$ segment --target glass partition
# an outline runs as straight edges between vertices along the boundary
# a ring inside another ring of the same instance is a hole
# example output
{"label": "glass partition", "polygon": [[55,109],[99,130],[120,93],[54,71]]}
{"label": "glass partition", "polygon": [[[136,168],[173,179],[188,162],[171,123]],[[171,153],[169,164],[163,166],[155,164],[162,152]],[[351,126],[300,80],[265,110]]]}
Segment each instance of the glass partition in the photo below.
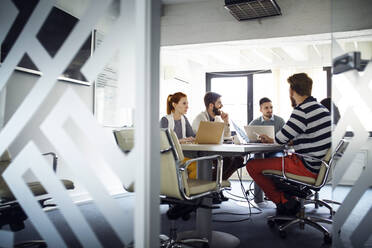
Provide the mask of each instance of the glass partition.
{"label": "glass partition", "polygon": [[372,143],[371,134],[372,128],[371,124],[372,108],[372,65],[370,61],[372,57],[372,18],[371,14],[372,6],[370,1],[358,0],[354,1],[340,0],[332,0],[332,48],[333,66],[332,89],[332,98],[334,102],[333,115],[337,106],[341,117],[332,135],[334,151],[342,138],[348,142],[348,146],[334,164],[334,168],[332,176],[333,200],[340,203],[333,218],[333,247],[369,247],[372,243],[371,231],[372,217],[371,198],[372,192],[371,188],[372,184]]}
{"label": "glass partition", "polygon": [[[1,123],[4,115],[4,124],[0,132],[0,211],[1,221],[9,219],[10,229],[0,230],[0,247],[12,247],[21,240],[12,232],[22,229],[27,219],[26,227],[35,231],[31,238],[40,237],[50,247],[130,247],[135,243],[137,247],[152,247],[159,242],[159,217],[160,159],[158,114],[160,25],[160,2],[147,0],[29,1],[35,4],[33,10],[29,9],[27,18],[22,14],[25,1],[13,0],[0,1],[0,45],[6,44],[6,34],[14,35],[16,26],[19,35],[8,49],[6,58],[2,58],[0,69],[0,107]],[[102,127],[101,123],[111,125],[133,125],[136,129],[132,138],[132,151],[127,153],[120,150],[110,129]],[[46,35],[40,36],[40,32],[52,28],[54,33],[66,28],[66,23],[50,16],[55,8],[75,18],[62,40],[57,36],[58,44],[51,54],[45,45],[56,41]],[[79,71],[89,83],[83,85],[57,81],[70,65]],[[36,75],[18,71],[17,66],[24,56],[28,57],[40,72]],[[103,36],[93,38],[92,42],[97,43],[93,50],[83,51],[84,56],[78,55],[81,48],[93,34],[99,33]],[[97,109],[100,123],[94,115],[94,88],[98,98],[107,104]],[[122,188],[129,189],[136,183],[136,193],[128,193]],[[115,195],[117,189],[126,200],[119,201]],[[24,20],[23,27],[15,23],[18,18]],[[102,238],[103,233],[113,238]],[[113,111],[107,114],[107,106]],[[119,112],[121,116],[112,116]],[[57,22],[51,25],[47,22]],[[107,91],[102,93],[104,87]]]}

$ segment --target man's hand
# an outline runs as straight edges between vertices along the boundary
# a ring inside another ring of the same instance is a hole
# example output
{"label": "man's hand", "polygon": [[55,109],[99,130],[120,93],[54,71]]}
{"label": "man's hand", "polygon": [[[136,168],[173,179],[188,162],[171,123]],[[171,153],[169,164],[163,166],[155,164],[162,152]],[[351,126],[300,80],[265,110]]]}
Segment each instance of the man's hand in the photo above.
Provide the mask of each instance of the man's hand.
{"label": "man's hand", "polygon": [[229,122],[229,120],[228,113],[226,113],[222,111],[220,111],[221,113],[221,118],[227,125]]}
{"label": "man's hand", "polygon": [[260,138],[262,143],[274,143],[274,139],[273,139],[268,136],[264,134],[260,135],[259,138]]}

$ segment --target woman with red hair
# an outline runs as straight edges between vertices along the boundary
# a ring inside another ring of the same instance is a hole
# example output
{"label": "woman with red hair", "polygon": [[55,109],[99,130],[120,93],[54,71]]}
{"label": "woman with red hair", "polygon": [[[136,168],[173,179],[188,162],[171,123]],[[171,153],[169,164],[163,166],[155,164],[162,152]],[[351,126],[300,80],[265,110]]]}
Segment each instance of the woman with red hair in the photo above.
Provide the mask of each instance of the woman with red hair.
{"label": "woman with red hair", "polygon": [[191,126],[185,114],[187,113],[188,107],[187,95],[181,92],[177,92],[169,95],[167,99],[167,115],[163,117],[160,122],[161,128],[168,128],[174,131],[179,139],[180,143],[185,143],[194,141],[195,135]]}

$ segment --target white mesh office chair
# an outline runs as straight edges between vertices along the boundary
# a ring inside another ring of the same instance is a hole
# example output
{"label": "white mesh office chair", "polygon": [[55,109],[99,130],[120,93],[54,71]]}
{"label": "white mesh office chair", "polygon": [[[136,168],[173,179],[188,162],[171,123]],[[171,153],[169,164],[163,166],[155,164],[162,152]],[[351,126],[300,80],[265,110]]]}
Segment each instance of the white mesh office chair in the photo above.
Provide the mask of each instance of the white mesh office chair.
{"label": "white mesh office chair", "polygon": [[[285,164],[283,163],[282,170],[264,170],[262,173],[266,176],[271,177],[276,185],[276,187],[285,193],[299,198],[301,205],[300,212],[295,216],[272,216],[268,218],[268,224],[272,227],[275,225],[276,221],[285,221],[287,222],[279,226],[279,233],[282,238],[286,238],[286,229],[293,225],[299,223],[301,229],[304,229],[305,224],[306,224],[311,226],[324,233],[324,241],[329,244],[332,241],[330,232],[323,226],[318,223],[325,223],[332,224],[332,220],[328,219],[306,216],[305,213],[305,201],[310,199],[314,195],[314,191],[316,192],[320,190],[327,182],[331,169],[335,165],[335,161],[339,158],[348,145],[348,141],[341,140],[333,153],[329,150],[326,156],[321,160],[315,158],[307,157],[312,159],[315,161],[321,161],[322,163],[320,170],[316,179],[310,177],[300,176],[289,173],[285,173]],[[294,153],[299,156],[305,156],[303,155]]]}
{"label": "white mesh office chair", "polygon": [[[208,156],[191,159],[183,163],[184,158],[182,150],[177,137],[175,133],[167,128],[161,131],[161,188],[162,202],[170,205],[170,208],[167,213],[168,218],[171,220],[170,237],[162,241],[162,247],[176,247],[180,244],[202,242],[207,247],[208,240],[195,238],[197,239],[178,240],[176,229],[174,225],[176,219],[180,217],[185,218],[189,212],[196,210],[199,207],[208,207],[202,205],[202,197],[210,196],[230,187],[230,181],[222,181],[222,157],[219,155]],[[216,181],[203,180],[199,179],[192,179],[188,178],[187,167],[193,162],[202,160],[217,160],[217,174]]]}
{"label": "white mesh office chair", "polygon": [[[208,247],[208,239],[202,238],[178,239],[175,225],[175,221],[179,218],[188,219],[190,212],[194,211],[199,207],[209,208],[202,205],[202,198],[207,197],[220,192],[225,189],[230,189],[230,182],[222,179],[222,157],[218,155],[194,158],[183,163],[184,158],[182,150],[176,134],[172,131],[168,129],[163,129],[160,131],[161,167],[161,191],[160,193],[161,203],[170,205],[167,215],[171,222],[169,237],[165,235],[161,235],[161,247],[178,247],[184,244],[189,244],[202,243],[204,247]],[[217,160],[217,176],[216,181],[193,179],[188,178],[187,167],[193,162],[202,160]],[[124,152],[129,145],[124,142],[132,140],[128,135],[133,135],[133,131],[131,132],[121,130],[119,131],[114,131],[117,143]],[[127,191],[133,191],[135,187],[130,187]]]}
{"label": "white mesh office chair", "polygon": [[[331,219],[335,212],[333,209],[332,205],[341,205],[341,203],[339,202],[327,199],[319,199],[319,191],[315,191],[313,197],[306,199],[304,204],[306,205],[310,204],[314,204],[315,209],[317,209],[320,207],[325,207],[329,210]],[[340,147],[340,149],[336,155],[333,162],[335,163],[343,154],[347,146],[347,142],[344,146]],[[331,165],[330,172],[328,173],[327,182],[325,183],[329,184],[331,183],[332,177],[332,171],[333,167]]]}
{"label": "white mesh office chair", "polygon": [[114,130],[113,132],[116,142],[121,150],[125,153],[127,153],[133,148],[134,144],[134,128],[126,128],[124,129],[118,130]]}

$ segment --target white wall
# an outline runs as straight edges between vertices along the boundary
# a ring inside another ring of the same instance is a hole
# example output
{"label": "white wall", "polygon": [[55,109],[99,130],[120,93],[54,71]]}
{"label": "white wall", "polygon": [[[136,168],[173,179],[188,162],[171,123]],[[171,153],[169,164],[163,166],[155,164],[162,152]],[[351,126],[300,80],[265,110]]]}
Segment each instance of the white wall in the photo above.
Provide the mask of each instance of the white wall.
{"label": "white wall", "polygon": [[[161,66],[160,81],[160,97],[159,95],[160,118],[166,114],[166,100],[168,95],[180,91],[186,94],[188,98],[189,106],[188,111],[186,115],[189,120],[190,124],[191,124],[196,115],[205,110],[203,98],[205,93],[205,75],[206,71],[203,65],[197,63],[180,57],[175,58],[184,71],[180,74],[176,72],[166,72],[164,66]],[[182,79],[183,81],[178,80],[173,78],[176,77]]]}

